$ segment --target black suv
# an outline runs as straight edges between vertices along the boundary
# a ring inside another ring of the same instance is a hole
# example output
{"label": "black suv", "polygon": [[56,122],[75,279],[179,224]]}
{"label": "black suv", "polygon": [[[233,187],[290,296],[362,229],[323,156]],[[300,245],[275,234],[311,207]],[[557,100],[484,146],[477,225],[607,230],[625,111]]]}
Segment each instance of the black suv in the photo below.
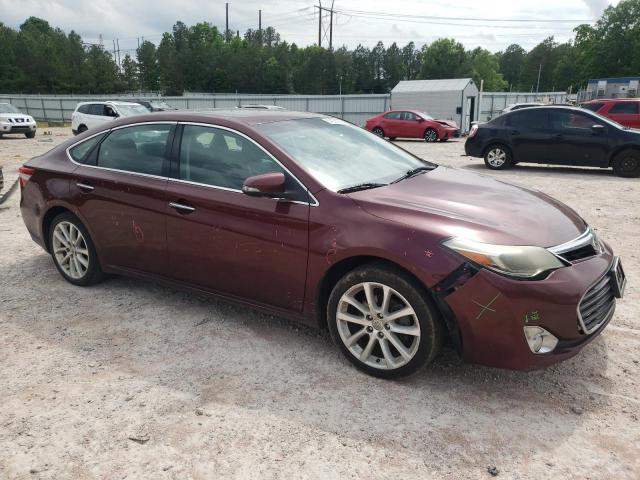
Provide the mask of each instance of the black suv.
{"label": "black suv", "polygon": [[467,155],[484,158],[486,166],[491,169],[505,169],[521,162],[596,167],[605,168],[613,168],[615,174],[624,177],[636,177],[640,175],[640,130],[629,129],[611,120],[581,108],[551,106],[529,108],[508,113],[483,124],[473,126],[465,144],[465,151]]}

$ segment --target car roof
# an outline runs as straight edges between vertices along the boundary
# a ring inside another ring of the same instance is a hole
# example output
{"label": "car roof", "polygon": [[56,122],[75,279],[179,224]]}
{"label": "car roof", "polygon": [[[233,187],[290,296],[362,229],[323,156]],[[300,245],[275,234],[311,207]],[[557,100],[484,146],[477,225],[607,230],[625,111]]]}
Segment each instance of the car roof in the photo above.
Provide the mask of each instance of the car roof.
{"label": "car roof", "polygon": [[230,122],[252,126],[268,123],[273,123],[283,121],[316,118],[328,118],[328,115],[308,112],[303,112],[284,110],[237,109],[213,109],[209,110],[177,110],[151,113],[142,115],[127,117],[115,121],[110,125],[124,125],[132,123],[137,123],[145,121],[165,121],[188,122],[216,123],[216,120],[226,122]]}

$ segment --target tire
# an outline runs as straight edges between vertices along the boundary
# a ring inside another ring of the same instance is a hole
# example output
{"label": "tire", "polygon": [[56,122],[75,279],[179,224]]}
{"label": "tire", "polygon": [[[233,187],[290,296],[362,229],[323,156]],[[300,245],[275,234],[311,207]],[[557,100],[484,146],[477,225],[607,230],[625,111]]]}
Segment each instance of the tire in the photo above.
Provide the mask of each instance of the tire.
{"label": "tire", "polygon": [[450,139],[447,137],[442,138],[440,141],[442,142],[446,142]]}
{"label": "tire", "polygon": [[390,142],[391,141],[395,141],[397,137],[389,137]]}
{"label": "tire", "polygon": [[[443,338],[443,328],[439,313],[418,284],[410,277],[401,271],[380,263],[372,263],[358,268],[346,274],[335,286],[329,298],[327,310],[327,320],[332,337],[348,360],[358,369],[376,377],[391,379],[410,375],[431,362],[439,352]],[[408,307],[412,313],[394,319],[390,316]],[[368,305],[365,289],[369,289],[375,299],[371,309]],[[396,344],[405,350],[403,356]],[[347,341],[350,337],[353,341],[349,346]],[[385,297],[389,306],[384,307]]]}
{"label": "tire", "polygon": [[60,274],[69,282],[78,286],[89,286],[100,282],[104,276],[100,267],[95,247],[88,232],[80,220],[73,214],[66,212],[56,216],[51,223],[49,231],[49,247],[55,265]]}
{"label": "tire", "polygon": [[84,125],[80,125],[77,130],[77,134],[83,133],[84,132],[88,130],[88,128]]}
{"label": "tire", "polygon": [[513,165],[513,161],[511,153],[509,149],[503,145],[499,144],[494,144],[487,148],[484,155],[484,161],[487,168],[494,170],[501,170],[509,168]]}
{"label": "tire", "polygon": [[640,151],[632,149],[627,149],[618,153],[613,159],[612,164],[614,174],[621,177],[631,178],[640,176]]}
{"label": "tire", "polygon": [[436,130],[432,128],[427,128],[424,133],[423,136],[425,142],[432,143],[437,141],[438,139],[438,134]]}
{"label": "tire", "polygon": [[36,134],[36,133],[34,130],[33,132],[29,132],[25,133],[25,137],[31,139],[35,138]]}
{"label": "tire", "polygon": [[373,133],[378,136],[382,138],[384,138],[385,137],[383,129],[379,127],[377,127],[373,129],[372,132]]}

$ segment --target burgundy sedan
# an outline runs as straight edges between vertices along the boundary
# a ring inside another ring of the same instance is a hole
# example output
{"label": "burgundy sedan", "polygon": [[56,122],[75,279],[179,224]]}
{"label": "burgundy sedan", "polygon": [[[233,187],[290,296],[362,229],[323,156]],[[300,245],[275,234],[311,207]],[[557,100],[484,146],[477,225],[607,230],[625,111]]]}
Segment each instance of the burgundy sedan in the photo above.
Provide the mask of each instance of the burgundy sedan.
{"label": "burgundy sedan", "polygon": [[400,137],[405,138],[422,138],[427,142],[446,141],[451,138],[460,136],[460,132],[456,122],[449,120],[437,120],[424,112],[413,110],[392,110],[380,114],[367,120],[365,126],[366,129],[381,137],[387,137],[392,140]]}
{"label": "burgundy sedan", "polygon": [[610,319],[626,284],[620,261],[575,211],[545,195],[485,177],[428,163],[362,129],[335,118],[309,113],[238,110],[208,114],[171,112],[121,119],[83,134],[26,163],[20,170],[22,216],[31,237],[49,253],[62,277],[76,286],[95,284],[106,272],[159,280],[287,316],[330,331],[343,353],[355,366],[371,374],[389,378],[405,375],[432,361],[447,338],[467,361],[514,369],[534,369],[571,357],[601,332]]}

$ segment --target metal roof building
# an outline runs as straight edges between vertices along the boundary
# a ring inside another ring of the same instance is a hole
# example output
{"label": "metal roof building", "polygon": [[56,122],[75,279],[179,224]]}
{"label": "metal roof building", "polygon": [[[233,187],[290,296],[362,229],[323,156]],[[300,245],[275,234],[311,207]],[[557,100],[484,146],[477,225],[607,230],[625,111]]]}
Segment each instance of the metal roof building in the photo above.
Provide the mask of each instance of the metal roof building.
{"label": "metal roof building", "polygon": [[600,98],[634,98],[640,96],[639,87],[640,81],[640,77],[637,76],[633,77],[617,77],[611,78],[589,79],[587,87],[585,100]]}
{"label": "metal roof building", "polygon": [[391,91],[391,109],[413,109],[425,111],[435,118],[455,120],[460,126],[462,133],[468,132],[471,124],[475,120],[476,106],[478,94],[478,89],[471,78],[453,79],[411,80],[399,82]]}

